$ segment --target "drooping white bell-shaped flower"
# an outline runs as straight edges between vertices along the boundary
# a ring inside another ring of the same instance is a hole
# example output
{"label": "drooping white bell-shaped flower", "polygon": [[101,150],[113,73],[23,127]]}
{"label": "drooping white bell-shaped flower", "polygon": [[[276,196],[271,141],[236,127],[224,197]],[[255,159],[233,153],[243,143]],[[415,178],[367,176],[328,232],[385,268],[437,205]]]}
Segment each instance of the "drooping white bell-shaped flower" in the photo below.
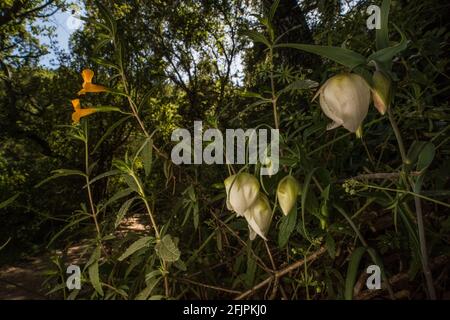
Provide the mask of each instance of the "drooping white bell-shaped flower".
{"label": "drooping white bell-shaped flower", "polygon": [[244,214],[248,224],[250,232],[250,240],[254,240],[258,234],[262,238],[267,241],[266,235],[268,233],[272,218],[272,212],[269,201],[266,195],[262,193],[259,193],[257,198],[253,204]]}
{"label": "drooping white bell-shaped flower", "polygon": [[233,175],[227,178],[224,182],[225,187],[227,196],[227,209],[237,212],[237,216],[243,216],[245,211],[254,203],[258,195],[260,187],[259,181],[252,175],[247,173],[238,173],[240,174]]}
{"label": "drooping white bell-shaped flower", "polygon": [[299,183],[297,181],[293,176],[288,175],[281,179],[277,188],[277,194],[278,202],[284,215],[288,215],[294,206],[296,202],[298,193],[299,193],[300,189]]}
{"label": "drooping white bell-shaped flower", "polygon": [[325,82],[316,94],[313,100],[320,94],[320,105],[325,115],[333,121],[326,129],[329,130],[342,126],[352,132],[356,132],[362,123],[368,112],[371,94],[369,85],[361,76],[351,73],[344,73],[333,76]]}

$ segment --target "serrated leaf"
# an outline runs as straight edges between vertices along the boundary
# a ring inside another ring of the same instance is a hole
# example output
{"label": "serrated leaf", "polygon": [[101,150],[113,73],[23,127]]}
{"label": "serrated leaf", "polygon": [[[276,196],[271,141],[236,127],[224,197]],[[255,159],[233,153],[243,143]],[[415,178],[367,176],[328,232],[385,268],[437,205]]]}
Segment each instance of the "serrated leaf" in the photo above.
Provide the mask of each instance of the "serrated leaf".
{"label": "serrated leaf", "polygon": [[84,269],[88,267],[100,259],[101,253],[101,247],[99,246],[97,246],[92,253],[88,261],[85,265],[85,267]]}
{"label": "serrated leaf", "polygon": [[101,296],[105,295],[104,294],[101,284],[99,274],[99,268],[98,261],[95,262],[89,266],[88,271],[90,281],[96,292]]}
{"label": "serrated leaf", "polygon": [[130,245],[127,249],[118,259],[120,261],[122,261],[128,257],[133,254],[137,251],[143,248],[148,247],[150,243],[153,238],[149,236],[146,236],[139,239]]}
{"label": "serrated leaf", "polygon": [[180,257],[180,252],[175,242],[170,235],[166,234],[155,246],[155,249],[157,253],[160,257],[163,260],[167,262],[173,262],[177,261]]}
{"label": "serrated leaf", "polygon": [[300,79],[291,83],[284,88],[277,92],[277,96],[279,96],[284,93],[297,90],[310,89],[318,86],[318,83],[314,81],[306,79]]}
{"label": "serrated leaf", "polygon": [[129,199],[125,202],[122,205],[118,212],[115,223],[115,228],[117,228],[121,222],[124,217],[127,213],[132,203],[137,199],[139,198],[135,197],[130,199]]}

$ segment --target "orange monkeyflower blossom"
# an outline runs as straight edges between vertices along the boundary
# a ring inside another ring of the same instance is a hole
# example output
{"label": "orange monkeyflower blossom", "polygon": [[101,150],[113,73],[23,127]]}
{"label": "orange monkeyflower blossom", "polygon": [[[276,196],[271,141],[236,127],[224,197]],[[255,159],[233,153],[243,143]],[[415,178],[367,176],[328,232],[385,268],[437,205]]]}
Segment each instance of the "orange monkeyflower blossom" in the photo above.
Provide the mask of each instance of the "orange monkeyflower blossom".
{"label": "orange monkeyflower blossom", "polygon": [[72,119],[75,124],[80,122],[80,118],[87,116],[96,112],[97,110],[93,108],[88,108],[82,109],[80,106],[80,100],[78,99],[73,99],[75,100],[71,100],[73,107],[75,111],[72,114]]}
{"label": "orange monkeyflower blossom", "polygon": [[107,92],[108,90],[107,88],[101,85],[94,84],[93,85],[92,80],[94,76],[94,72],[92,70],[88,69],[84,69],[82,72],[82,76],[84,81],[82,87],[82,89],[78,92],[78,96],[86,93],[90,93]]}

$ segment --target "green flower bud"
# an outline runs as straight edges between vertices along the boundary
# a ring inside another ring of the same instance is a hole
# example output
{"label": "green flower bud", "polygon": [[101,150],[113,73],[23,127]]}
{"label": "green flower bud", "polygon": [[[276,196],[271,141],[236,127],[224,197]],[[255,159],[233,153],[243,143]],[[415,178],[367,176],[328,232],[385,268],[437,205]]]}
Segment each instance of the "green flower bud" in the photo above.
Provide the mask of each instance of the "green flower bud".
{"label": "green flower bud", "polygon": [[278,202],[284,215],[288,215],[294,206],[296,202],[298,193],[299,193],[300,189],[299,183],[297,181],[293,176],[289,175],[283,178],[279,183],[277,189],[277,194]]}
{"label": "green flower bud", "polygon": [[373,86],[371,90],[372,92],[372,96],[374,103],[375,107],[376,107],[380,114],[384,115],[389,107],[391,98],[391,82],[390,78],[380,71],[375,71],[372,78],[373,82]]}

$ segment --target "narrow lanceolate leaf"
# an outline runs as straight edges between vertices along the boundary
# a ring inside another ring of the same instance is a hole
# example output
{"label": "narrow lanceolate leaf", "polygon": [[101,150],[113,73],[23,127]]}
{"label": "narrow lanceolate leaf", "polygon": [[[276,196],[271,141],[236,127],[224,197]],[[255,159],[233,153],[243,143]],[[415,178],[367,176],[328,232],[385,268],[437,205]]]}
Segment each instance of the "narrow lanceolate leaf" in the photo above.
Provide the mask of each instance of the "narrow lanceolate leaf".
{"label": "narrow lanceolate leaf", "polygon": [[0,252],[5,246],[6,248],[6,246],[9,242],[11,239],[12,238],[8,238],[8,239],[5,243],[0,246]]}
{"label": "narrow lanceolate leaf", "polygon": [[150,295],[155,287],[161,279],[161,277],[155,277],[157,278],[152,278],[148,281],[147,282],[147,286],[140,292],[136,295],[135,300],[147,300]]}
{"label": "narrow lanceolate leaf", "polygon": [[101,296],[103,296],[104,295],[101,284],[99,274],[99,268],[98,261],[95,262],[89,266],[88,271],[90,281],[96,292]]}
{"label": "narrow lanceolate leaf", "polygon": [[0,203],[0,209],[2,209],[10,205],[19,197],[21,193],[19,193],[15,194],[15,195]]}
{"label": "narrow lanceolate leaf", "polygon": [[366,60],[370,61],[373,60],[383,65],[387,65],[389,69],[393,58],[395,56],[399,53],[407,48],[408,41],[407,40],[403,32],[401,32],[397,27],[397,31],[401,34],[401,41],[397,44],[391,47],[388,47],[377,51],[370,55],[368,59]]}
{"label": "narrow lanceolate leaf", "polygon": [[318,86],[318,83],[314,81],[306,79],[300,79],[291,83],[284,88],[277,92],[277,96],[279,96],[284,93],[299,90],[310,89]]}
{"label": "narrow lanceolate leaf", "polygon": [[353,298],[353,292],[358,273],[358,269],[360,262],[361,259],[366,250],[364,247],[357,247],[359,248],[355,249],[350,258],[349,264],[348,266],[346,279],[345,284],[345,291],[344,295],[346,300],[352,300]]}
{"label": "narrow lanceolate leaf", "polygon": [[420,171],[427,169],[432,162],[435,156],[435,152],[436,152],[434,144],[430,142],[426,143],[421,151],[418,156],[417,165],[417,170]]}
{"label": "narrow lanceolate leaf", "polygon": [[53,175],[45,179],[33,187],[37,188],[41,186],[49,181],[57,178],[62,177],[73,175],[78,175],[84,177],[86,177],[86,174],[83,172],[79,170],[65,169],[59,169],[52,171]]}
{"label": "narrow lanceolate leaf", "polygon": [[280,228],[278,236],[278,244],[280,248],[282,248],[286,246],[292,233],[295,229],[297,220],[297,205],[295,204],[291,210],[288,215],[283,215],[281,219]]}
{"label": "narrow lanceolate leaf", "polygon": [[145,176],[147,177],[149,176],[151,172],[152,162],[153,140],[149,137],[144,143],[141,152],[142,159],[145,173]]}
{"label": "narrow lanceolate leaf", "polygon": [[127,213],[131,205],[134,201],[135,200],[139,198],[137,197],[133,197],[122,204],[122,205],[118,212],[115,223],[115,228],[117,228],[121,222],[124,217]]}
{"label": "narrow lanceolate leaf", "polygon": [[307,44],[287,43],[282,44],[278,44],[273,47],[282,48],[292,48],[316,54],[334,61],[351,69],[366,63],[366,58],[362,55],[349,49],[338,47],[329,46],[311,45]]}
{"label": "narrow lanceolate leaf", "polygon": [[380,16],[381,22],[381,28],[376,30],[376,46],[377,50],[380,50],[388,47],[389,45],[388,30],[388,25],[390,6],[390,0],[383,0],[381,7],[381,13],[380,11],[381,17]]}
{"label": "narrow lanceolate leaf", "polygon": [[94,250],[85,266],[86,269],[88,267],[99,260],[101,255],[101,250],[100,246],[97,246]]}
{"label": "narrow lanceolate leaf", "polygon": [[180,252],[176,244],[170,235],[166,235],[155,245],[155,249],[157,253],[160,257],[161,259],[167,262],[173,262],[177,261],[180,257]]}
{"label": "narrow lanceolate leaf", "polygon": [[153,238],[149,236],[145,236],[136,241],[128,247],[126,251],[117,259],[120,261],[122,261],[137,251],[141,249],[149,246]]}
{"label": "narrow lanceolate leaf", "polygon": [[262,34],[255,31],[248,31],[244,33],[255,42],[263,43],[264,44],[268,47],[271,47],[271,45],[268,39]]}

